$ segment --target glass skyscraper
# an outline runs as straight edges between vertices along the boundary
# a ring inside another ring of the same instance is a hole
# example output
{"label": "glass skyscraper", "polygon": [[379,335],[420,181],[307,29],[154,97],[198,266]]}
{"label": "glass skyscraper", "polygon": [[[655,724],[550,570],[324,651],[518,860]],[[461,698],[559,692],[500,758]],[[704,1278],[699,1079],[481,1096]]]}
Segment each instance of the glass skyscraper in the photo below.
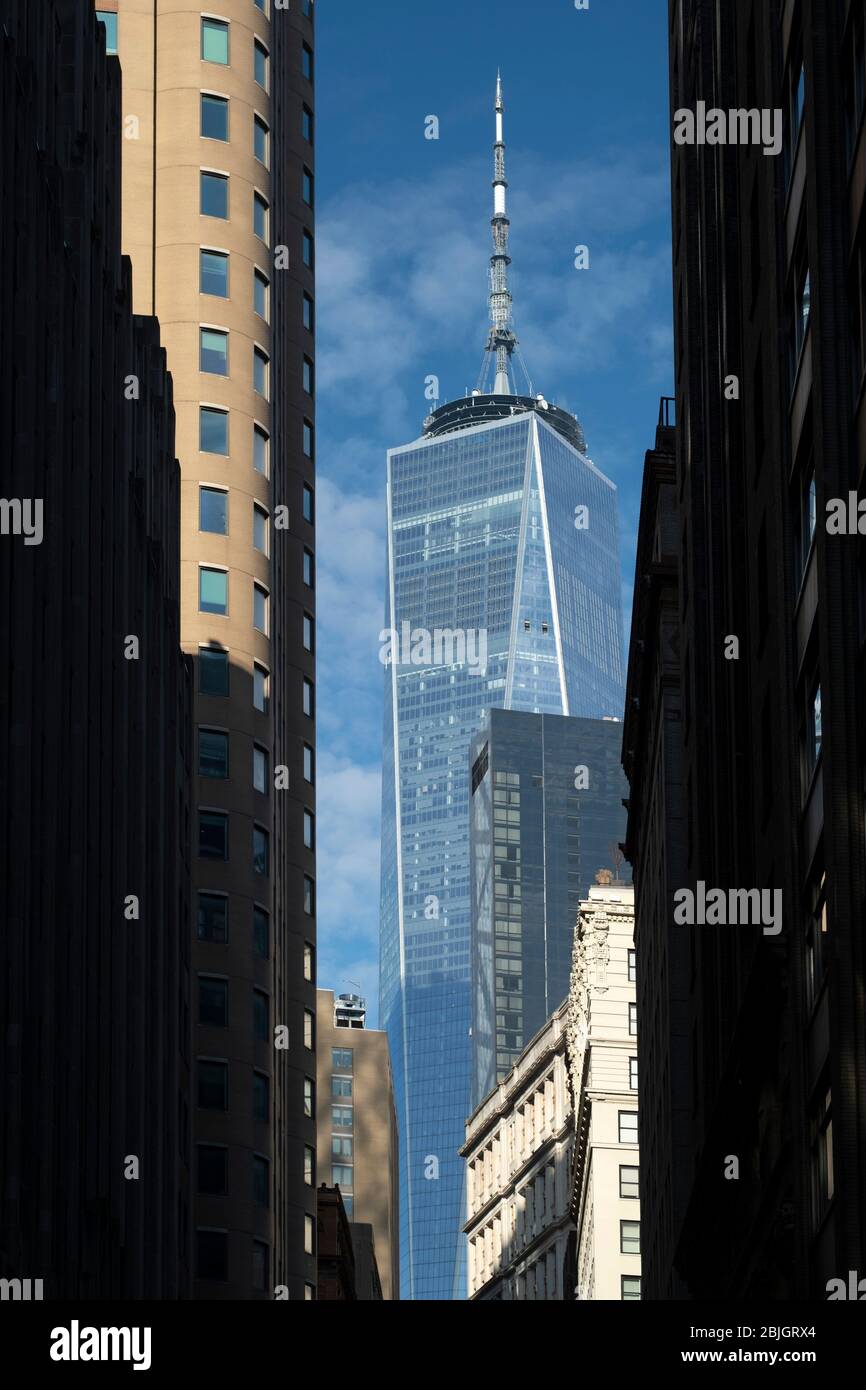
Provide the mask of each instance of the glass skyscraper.
{"label": "glass skyscraper", "polygon": [[628,785],[621,765],[622,723],[493,709],[483,730],[472,740],[470,826],[472,889],[473,1109],[481,1104],[568,995],[574,933],[580,902],[588,897],[599,870],[630,874],[618,845],[625,838]]}
{"label": "glass skyscraper", "polygon": [[512,331],[501,97],[497,90],[490,338],[487,357],[496,366],[492,393],[479,392],[434,411],[419,441],[388,452],[388,545],[386,623],[382,652],[385,667],[380,948],[380,1022],[390,1039],[400,1142],[401,1297],[418,1299],[460,1299],[465,1297],[463,1163],[458,1154],[471,1105],[472,1019],[469,818],[470,742],[494,707],[601,719],[622,716],[624,695],[620,576],[615,486],[587,459],[582,431],[574,417],[536,396],[515,393],[510,365],[517,341]]}

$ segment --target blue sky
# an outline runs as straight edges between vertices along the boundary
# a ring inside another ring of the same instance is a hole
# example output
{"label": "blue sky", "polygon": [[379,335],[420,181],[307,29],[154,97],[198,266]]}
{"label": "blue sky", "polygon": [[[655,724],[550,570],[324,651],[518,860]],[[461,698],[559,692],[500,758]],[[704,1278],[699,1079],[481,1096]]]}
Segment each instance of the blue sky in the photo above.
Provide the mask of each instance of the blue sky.
{"label": "blue sky", "polygon": [[[670,393],[672,378],[666,2],[662,0],[592,0],[586,12],[569,0],[318,0],[317,13],[318,761],[319,984],[339,991],[359,983],[375,1020],[377,999],[378,849],[383,672],[378,657],[384,598],[385,450],[418,438],[426,411],[425,379],[439,376],[443,402],[476,386],[487,328],[487,270],[491,251],[493,101],[497,66],[503,76],[515,327],[535,390],[580,416],[590,455],[619,488],[624,614],[629,619],[643,459],[654,438],[659,396]],[[574,248],[589,246],[590,270],[574,269]],[[426,117],[439,117],[439,141],[424,139]]]}

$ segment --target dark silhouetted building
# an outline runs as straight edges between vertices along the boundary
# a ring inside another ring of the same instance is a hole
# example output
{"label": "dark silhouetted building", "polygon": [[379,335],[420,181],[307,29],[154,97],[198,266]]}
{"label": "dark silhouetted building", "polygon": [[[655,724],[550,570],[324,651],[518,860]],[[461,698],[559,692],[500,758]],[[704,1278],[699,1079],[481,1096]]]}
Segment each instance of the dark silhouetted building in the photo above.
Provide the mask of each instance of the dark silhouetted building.
{"label": "dark silhouetted building", "polygon": [[357,1301],[355,1259],[351,1228],[339,1187],[329,1188],[323,1184],[318,1190],[317,1246],[318,1254],[318,1289],[317,1296],[319,1301]]}
{"label": "dark silhouetted building", "polygon": [[350,1226],[354,1253],[356,1294],[358,1301],[383,1301],[383,1293],[376,1256],[374,1228],[371,1224],[351,1222]]}
{"label": "dark silhouetted building", "polygon": [[190,1290],[189,875],[192,680],[179,644],[179,469],[175,458],[172,389],[156,321],[131,315],[131,264],[120,255],[120,75],[89,8],[73,0],[3,0],[0,10],[0,494],[0,782],[4,789],[0,818],[0,1109],[0,1277],[42,1280],[45,1299],[176,1299]]}

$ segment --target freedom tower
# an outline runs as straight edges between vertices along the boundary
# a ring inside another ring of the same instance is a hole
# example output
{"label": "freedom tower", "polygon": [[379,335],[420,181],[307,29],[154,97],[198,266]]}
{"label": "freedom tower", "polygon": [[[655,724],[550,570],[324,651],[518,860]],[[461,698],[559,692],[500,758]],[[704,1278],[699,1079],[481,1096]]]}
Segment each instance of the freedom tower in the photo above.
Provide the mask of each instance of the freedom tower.
{"label": "freedom tower", "polygon": [[[421,1300],[465,1298],[463,1162],[458,1154],[471,1104],[470,846],[469,842],[470,744],[492,707],[598,719],[623,716],[624,686],[616,488],[588,459],[582,430],[575,417],[532,392],[513,329],[501,82],[497,78],[493,237],[490,283],[490,330],[477,391],[434,411],[418,441],[389,451],[387,465],[388,548],[386,618],[380,929],[380,1009],[390,1042],[400,1138],[400,1235],[401,1297]],[[516,885],[497,884],[497,919],[520,918]],[[526,395],[515,388],[516,362],[526,377]]]}

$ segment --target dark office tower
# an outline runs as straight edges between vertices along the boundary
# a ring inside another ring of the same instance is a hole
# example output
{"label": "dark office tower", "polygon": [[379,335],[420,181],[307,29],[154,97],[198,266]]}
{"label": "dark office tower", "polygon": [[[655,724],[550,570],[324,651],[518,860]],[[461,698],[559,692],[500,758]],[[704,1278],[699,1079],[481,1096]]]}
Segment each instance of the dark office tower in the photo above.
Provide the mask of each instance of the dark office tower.
{"label": "dark office tower", "polygon": [[641,1192],[642,1298],[653,1300],[684,1297],[684,1289],[674,1269],[675,1249],[689,1177],[691,1078],[689,1067],[689,949],[686,929],[674,926],[670,909],[675,890],[686,882],[683,796],[682,673],[679,658],[679,609],[678,566],[681,519],[678,515],[673,401],[663,399],[654,449],[646,454],[640,518],[623,752],[630,789],[627,856],[633,864],[638,906],[635,923],[637,966],[637,1009],[640,1022],[639,1112],[641,1168],[645,1177]]}
{"label": "dark office tower", "polygon": [[[866,1266],[866,1026],[859,992],[864,973],[864,701],[862,651],[866,614],[862,536],[836,533],[834,500],[863,495],[866,448],[866,269],[863,3],[678,0],[670,5],[672,116],[682,135],[690,132],[678,111],[696,113],[695,143],[672,144],[677,399],[676,488],[685,835],[682,889],[710,891],[778,890],[782,895],[781,923],[756,925],[751,910],[725,902],[728,925],[682,926],[689,958],[690,1137],[682,1168],[692,1174],[686,1194],[672,1193],[672,1211],[684,1211],[676,1262],[690,1295],[707,1298],[826,1298],[828,1280]],[[632,806],[631,854],[646,865],[647,814]],[[702,101],[725,114],[710,127],[730,142],[706,144]],[[644,1170],[643,1193],[660,1191],[668,1175]],[[649,766],[649,746],[633,746],[634,766]],[[656,967],[638,945],[639,975]],[[632,664],[656,658],[632,648]],[[638,900],[648,883],[638,872]]]}
{"label": "dark office tower", "polygon": [[193,0],[104,0],[96,7],[123,70],[124,244],[133,262],[136,306],[159,316],[175,388],[181,491],[182,646],[195,660],[196,765],[193,945],[196,1299],[220,1299],[315,1298],[316,1193],[305,1184],[305,1149],[315,1149],[315,1111],[305,1103],[306,1080],[315,1080],[315,941],[314,176],[313,1],[227,0],[213,11]]}
{"label": "dark office tower", "polygon": [[189,1294],[189,859],[192,687],[179,636],[179,474],[174,451],[172,388],[156,322],[131,315],[131,266],[120,254],[120,75],[89,8],[73,0],[2,0],[0,7],[0,351],[0,838],[0,1272],[6,1297],[24,1293],[14,1281],[41,1280],[44,1299],[175,1299]]}
{"label": "dark office tower", "polygon": [[596,720],[495,709],[471,745],[470,853],[472,970],[473,1109],[509,1074],[530,1041],[568,996],[575,928],[579,907],[600,869],[617,871],[626,820],[623,799],[628,789],[621,768],[622,725],[619,720]]}

